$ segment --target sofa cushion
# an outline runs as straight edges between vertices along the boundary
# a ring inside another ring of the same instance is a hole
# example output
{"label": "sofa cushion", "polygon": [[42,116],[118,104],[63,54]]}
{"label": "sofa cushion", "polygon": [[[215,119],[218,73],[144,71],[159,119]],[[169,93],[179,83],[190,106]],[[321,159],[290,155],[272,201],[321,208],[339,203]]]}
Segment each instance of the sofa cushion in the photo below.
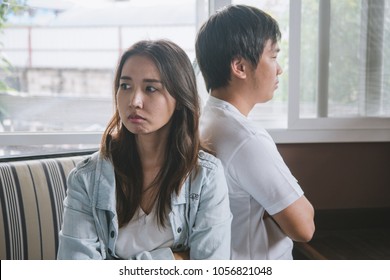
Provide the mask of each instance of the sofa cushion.
{"label": "sofa cushion", "polygon": [[76,163],[85,158],[85,156],[72,156],[68,157],[61,157],[50,159],[30,160],[0,163],[0,259],[55,259],[58,246],[58,234],[62,224],[63,203],[66,193],[66,178],[71,169],[75,167]]}

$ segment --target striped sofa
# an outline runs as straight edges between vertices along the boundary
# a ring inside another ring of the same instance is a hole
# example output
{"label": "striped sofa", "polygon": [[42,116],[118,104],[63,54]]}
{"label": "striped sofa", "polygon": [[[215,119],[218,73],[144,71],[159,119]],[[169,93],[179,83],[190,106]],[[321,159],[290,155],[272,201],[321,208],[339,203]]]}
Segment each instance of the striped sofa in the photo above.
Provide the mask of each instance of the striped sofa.
{"label": "striped sofa", "polygon": [[43,259],[55,259],[58,246],[58,233],[62,223],[63,203],[66,193],[66,181],[67,175],[77,162],[83,160],[87,155],[81,155],[74,154],[70,155],[63,155],[50,158],[21,160],[15,161],[0,162],[0,259],[32,259],[36,260]]}

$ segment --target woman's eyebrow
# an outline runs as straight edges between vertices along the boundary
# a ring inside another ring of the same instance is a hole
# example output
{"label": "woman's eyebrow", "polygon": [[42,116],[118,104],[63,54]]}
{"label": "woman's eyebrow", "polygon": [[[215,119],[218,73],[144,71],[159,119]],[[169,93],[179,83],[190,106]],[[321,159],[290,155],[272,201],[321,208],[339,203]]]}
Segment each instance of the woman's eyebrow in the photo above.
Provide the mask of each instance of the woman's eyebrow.
{"label": "woman's eyebrow", "polygon": [[[146,78],[142,80],[144,81],[142,82],[153,83],[158,83],[163,84],[163,82],[157,79],[150,78]],[[122,76],[121,75],[120,80],[132,80],[132,78],[128,76]]]}
{"label": "woman's eyebrow", "polygon": [[146,78],[148,79],[143,79],[144,82],[154,83],[158,83],[163,84],[163,82],[157,79],[150,79]]}

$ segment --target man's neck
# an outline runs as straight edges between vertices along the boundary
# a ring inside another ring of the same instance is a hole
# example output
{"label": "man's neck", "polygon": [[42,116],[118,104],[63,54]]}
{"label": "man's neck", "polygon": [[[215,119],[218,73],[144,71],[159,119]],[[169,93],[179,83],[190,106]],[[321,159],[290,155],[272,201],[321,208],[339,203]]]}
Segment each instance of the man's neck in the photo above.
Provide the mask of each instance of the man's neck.
{"label": "man's neck", "polygon": [[252,104],[252,103],[246,95],[245,92],[238,90],[234,90],[233,88],[229,87],[224,87],[226,88],[221,88],[213,90],[212,90],[210,95],[214,97],[222,100],[229,103],[239,110],[242,115],[248,116],[249,113],[253,108],[255,104]]}

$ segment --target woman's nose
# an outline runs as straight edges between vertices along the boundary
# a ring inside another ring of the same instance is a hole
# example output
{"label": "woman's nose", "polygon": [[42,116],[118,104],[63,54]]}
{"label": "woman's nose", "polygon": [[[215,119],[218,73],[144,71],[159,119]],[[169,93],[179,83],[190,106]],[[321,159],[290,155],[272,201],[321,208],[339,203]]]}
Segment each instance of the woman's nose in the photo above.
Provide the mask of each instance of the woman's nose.
{"label": "woman's nose", "polygon": [[143,96],[142,92],[139,91],[141,90],[135,90],[131,97],[130,102],[130,106],[137,108],[142,108],[143,106]]}

